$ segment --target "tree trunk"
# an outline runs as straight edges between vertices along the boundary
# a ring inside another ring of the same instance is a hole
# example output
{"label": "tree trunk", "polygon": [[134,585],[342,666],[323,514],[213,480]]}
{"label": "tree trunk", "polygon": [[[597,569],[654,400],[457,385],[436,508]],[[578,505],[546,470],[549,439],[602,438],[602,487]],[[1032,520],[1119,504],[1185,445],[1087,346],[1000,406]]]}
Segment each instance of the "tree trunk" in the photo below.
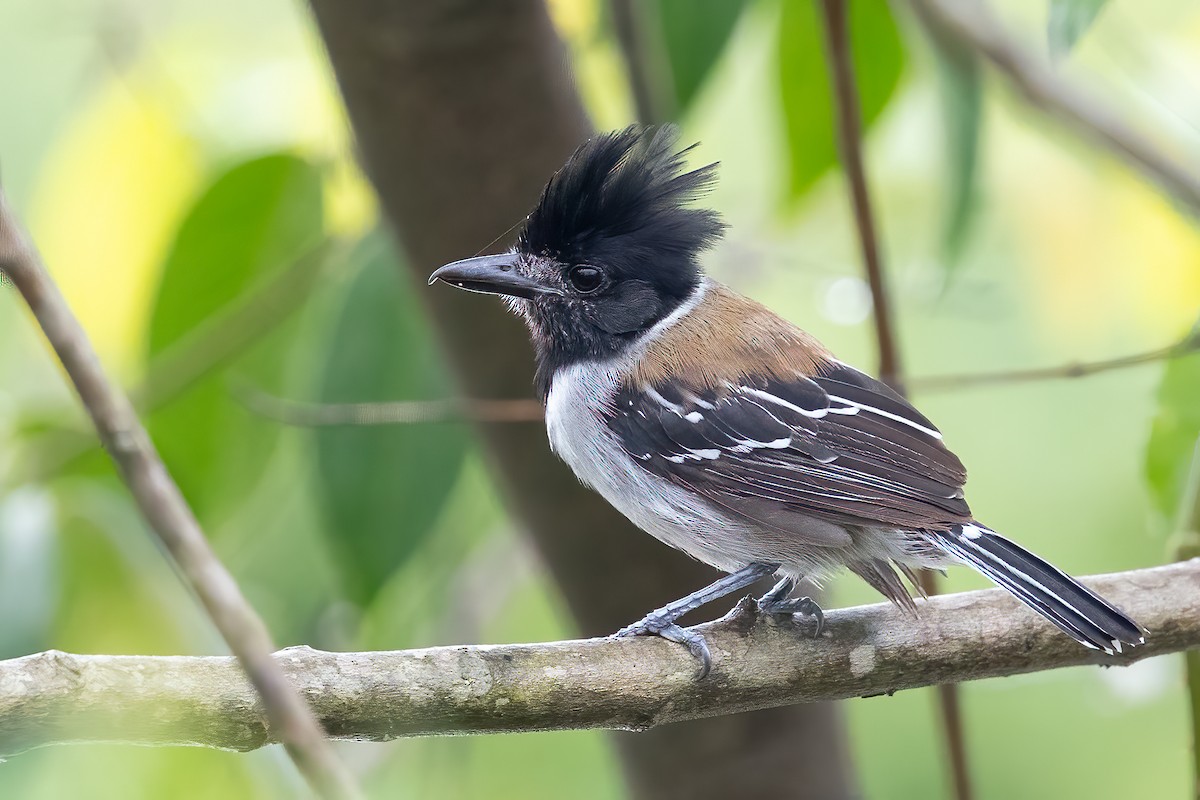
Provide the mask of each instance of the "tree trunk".
{"label": "tree trunk", "polygon": [[[409,273],[417,286],[440,264],[511,243],[512,227],[531,210],[545,181],[592,129],[572,82],[567,54],[540,0],[311,0],[353,125],[361,159],[406,253]],[[712,571],[642,534],[594,493],[585,491],[548,449],[544,429],[536,424],[479,425],[488,458],[507,502],[534,539],[583,635],[605,635],[714,578]],[[843,798],[857,795],[838,707],[819,703],[678,724],[640,734],[615,736],[633,794],[642,798]],[[516,398],[532,393],[532,355],[522,326],[497,303],[452,290],[421,291],[463,393],[473,398]]]}

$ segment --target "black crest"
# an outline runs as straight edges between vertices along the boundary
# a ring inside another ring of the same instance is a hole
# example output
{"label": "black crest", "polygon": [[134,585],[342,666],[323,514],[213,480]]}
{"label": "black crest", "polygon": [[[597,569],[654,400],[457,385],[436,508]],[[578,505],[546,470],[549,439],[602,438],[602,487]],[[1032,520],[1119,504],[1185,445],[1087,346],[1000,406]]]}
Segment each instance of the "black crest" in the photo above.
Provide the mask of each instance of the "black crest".
{"label": "black crest", "polygon": [[703,195],[716,180],[716,163],[685,173],[683,157],[691,148],[676,151],[677,131],[673,126],[650,128],[632,126],[621,131],[596,136],[580,146],[548,183],[518,239],[519,250],[548,257],[562,264],[601,263],[621,275],[649,280],[669,296],[686,297],[699,279],[696,255],[719,240],[724,227],[715,211],[689,208],[685,205]]}

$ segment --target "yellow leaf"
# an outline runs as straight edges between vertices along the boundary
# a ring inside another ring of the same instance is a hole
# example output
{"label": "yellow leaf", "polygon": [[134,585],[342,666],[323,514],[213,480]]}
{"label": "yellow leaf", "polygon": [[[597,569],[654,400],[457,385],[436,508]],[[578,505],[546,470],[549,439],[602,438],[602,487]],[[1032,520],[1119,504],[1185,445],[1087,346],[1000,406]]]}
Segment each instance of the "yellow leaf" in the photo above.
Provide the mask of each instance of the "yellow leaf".
{"label": "yellow leaf", "polygon": [[108,367],[127,377],[140,360],[148,308],[158,277],[158,269],[183,209],[195,191],[200,174],[197,149],[164,104],[129,81],[112,80],[88,102],[48,155],[33,198],[30,227],[48,266]]}

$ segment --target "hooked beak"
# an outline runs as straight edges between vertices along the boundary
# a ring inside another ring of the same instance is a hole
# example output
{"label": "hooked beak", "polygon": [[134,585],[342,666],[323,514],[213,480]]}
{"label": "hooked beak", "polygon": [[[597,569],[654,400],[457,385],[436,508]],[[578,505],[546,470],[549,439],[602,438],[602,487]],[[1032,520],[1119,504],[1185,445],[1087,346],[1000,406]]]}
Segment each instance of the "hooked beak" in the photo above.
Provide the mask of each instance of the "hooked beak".
{"label": "hooked beak", "polygon": [[474,292],[512,296],[531,300],[537,296],[547,294],[562,295],[558,289],[545,286],[517,272],[516,267],[519,256],[514,253],[480,256],[450,263],[436,270],[429,278],[429,286],[439,280],[459,288]]}

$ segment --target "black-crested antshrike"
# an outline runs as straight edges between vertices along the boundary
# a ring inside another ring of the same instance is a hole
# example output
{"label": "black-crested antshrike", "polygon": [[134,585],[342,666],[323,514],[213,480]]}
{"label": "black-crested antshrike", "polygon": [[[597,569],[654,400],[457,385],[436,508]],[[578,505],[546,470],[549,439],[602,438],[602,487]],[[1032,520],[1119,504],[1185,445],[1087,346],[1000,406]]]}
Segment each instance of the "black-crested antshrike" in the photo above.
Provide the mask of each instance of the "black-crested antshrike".
{"label": "black-crested antshrike", "polygon": [[584,482],[650,535],[730,574],[707,588],[651,613],[618,635],[657,634],[688,645],[709,670],[709,652],[701,635],[675,624],[682,614],[774,573],[780,582],[758,602],[763,613],[813,615],[819,633],[822,613],[811,599],[790,597],[798,580],[848,567],[896,604],[912,610],[914,603],[900,576],[957,563],[971,565],[1085,646],[1111,653],[1144,643],[1144,630],[1120,610],[1057,568],[975,520],[962,494],[967,472],[931,422],[887,386],[837,359],[813,337],[768,310],[702,274],[697,257],[721,238],[723,226],[716,212],[689,207],[715,180],[715,165],[685,172],[673,129],[629,129],[592,138],[551,178],[511,252],[467,259],[439,268],[431,278],[463,289],[501,295],[528,326],[537,357],[537,389],[545,405],[550,446]]}

